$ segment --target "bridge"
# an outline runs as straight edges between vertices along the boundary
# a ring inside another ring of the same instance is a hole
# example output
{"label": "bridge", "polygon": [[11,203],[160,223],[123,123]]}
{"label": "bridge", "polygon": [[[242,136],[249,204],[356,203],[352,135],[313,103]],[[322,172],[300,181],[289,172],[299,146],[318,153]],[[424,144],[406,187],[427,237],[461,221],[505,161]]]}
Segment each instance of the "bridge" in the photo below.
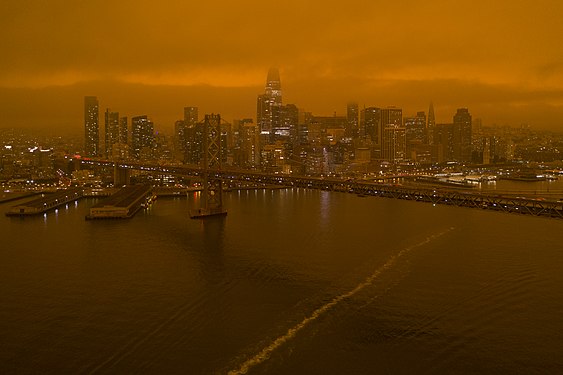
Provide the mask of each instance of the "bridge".
{"label": "bridge", "polygon": [[239,169],[223,169],[222,162],[221,129],[220,130],[221,118],[219,114],[206,115],[203,124],[203,166],[169,165],[123,161],[113,161],[82,159],[83,164],[94,166],[114,167],[114,186],[129,184],[130,169],[166,174],[200,177],[203,183],[202,207],[189,211],[192,218],[227,214],[222,205],[223,181],[235,181],[303,188],[352,193],[361,196],[374,196],[461,207],[551,218],[563,219],[563,202],[538,198],[532,199],[509,193],[501,194],[477,192],[450,187],[407,186],[348,179],[322,178],[281,174],[271,174]]}
{"label": "bridge", "polygon": [[[242,182],[331,191],[351,193],[361,196],[369,196],[390,198],[444,205],[470,208],[500,212],[551,218],[563,219],[563,202],[541,198],[529,198],[518,196],[518,192],[498,194],[444,187],[413,186],[386,184],[349,179],[325,178],[265,173],[254,171],[235,169],[206,169],[202,167],[183,165],[163,165],[154,163],[118,162],[99,160],[81,160],[84,165],[111,167],[118,171],[137,170],[166,174],[199,177],[208,182],[204,184],[204,189],[211,180],[214,188],[220,190],[221,184],[216,181]],[[214,207],[222,212],[221,190],[216,191],[212,195]]]}

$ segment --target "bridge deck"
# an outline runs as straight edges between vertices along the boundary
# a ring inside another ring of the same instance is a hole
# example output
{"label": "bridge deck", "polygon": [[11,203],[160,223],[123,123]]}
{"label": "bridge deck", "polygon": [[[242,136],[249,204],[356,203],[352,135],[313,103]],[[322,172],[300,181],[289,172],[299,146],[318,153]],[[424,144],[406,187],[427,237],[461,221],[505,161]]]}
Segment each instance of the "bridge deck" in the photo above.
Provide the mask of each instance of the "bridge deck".
{"label": "bridge deck", "polygon": [[[361,195],[374,196],[462,207],[476,208],[502,212],[538,216],[542,217],[563,219],[563,202],[543,199],[544,198],[527,198],[500,194],[461,190],[456,188],[438,187],[395,185],[353,180],[331,179],[299,176],[270,174],[243,170],[204,170],[200,168],[191,166],[178,166],[123,162],[118,164],[119,168],[137,169],[162,173],[195,176],[201,176],[205,174],[211,178],[233,181],[243,181],[276,185],[352,193]],[[103,166],[113,166],[114,162],[89,160],[82,163]]]}

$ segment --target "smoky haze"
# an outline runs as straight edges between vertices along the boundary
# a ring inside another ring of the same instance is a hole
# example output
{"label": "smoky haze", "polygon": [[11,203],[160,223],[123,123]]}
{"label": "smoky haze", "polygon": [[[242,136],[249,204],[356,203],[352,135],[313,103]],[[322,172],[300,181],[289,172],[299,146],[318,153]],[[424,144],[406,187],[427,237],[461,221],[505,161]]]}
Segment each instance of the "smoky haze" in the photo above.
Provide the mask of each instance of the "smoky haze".
{"label": "smoky haze", "polygon": [[102,110],[108,107],[128,116],[147,114],[161,129],[171,129],[174,121],[181,118],[183,106],[198,106],[201,113],[219,112],[226,119],[256,116],[256,95],[263,92],[268,67],[279,66],[285,102],[318,114],[344,113],[347,101],[354,100],[364,106],[401,106],[405,115],[428,109],[429,102],[434,101],[438,122],[450,122],[456,107],[467,107],[486,124],[530,124],[536,127],[560,130],[563,118],[563,50],[560,46],[560,37],[563,33],[563,3],[556,1],[518,2],[501,0],[494,2],[404,1],[397,3],[374,1],[320,2],[286,1],[279,3],[217,1],[198,3],[184,1],[161,3],[143,0],[112,2],[25,1],[5,2],[0,6],[0,44],[2,51],[0,62],[0,126],[71,130],[82,131],[82,96],[97,95]]}

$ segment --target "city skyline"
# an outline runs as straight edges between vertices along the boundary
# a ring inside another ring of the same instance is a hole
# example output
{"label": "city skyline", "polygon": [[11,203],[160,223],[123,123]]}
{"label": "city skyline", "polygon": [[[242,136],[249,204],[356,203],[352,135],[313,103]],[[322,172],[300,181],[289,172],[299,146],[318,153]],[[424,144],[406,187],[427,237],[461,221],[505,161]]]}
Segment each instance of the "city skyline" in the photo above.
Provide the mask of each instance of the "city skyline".
{"label": "city skyline", "polygon": [[[563,7],[558,1],[543,1],[537,6],[511,2],[452,4],[439,1],[394,4],[377,2],[357,1],[341,5],[289,2],[273,7],[254,3],[172,4],[166,8],[146,2],[113,4],[109,13],[105,1],[71,5],[61,2],[46,4],[33,1],[2,5],[3,25],[0,39],[3,46],[0,79],[0,127],[15,127],[74,130],[81,124],[80,102],[88,95],[100,97],[100,106],[131,115],[147,114],[159,129],[172,129],[176,120],[182,118],[181,107],[197,105],[202,113],[221,113],[224,119],[247,118],[255,113],[256,95],[263,92],[265,72],[272,66],[278,66],[284,82],[284,101],[296,104],[300,109],[322,115],[345,114],[348,101],[358,102],[360,107],[402,107],[404,116],[413,116],[433,102],[437,123],[447,121],[458,107],[470,107],[475,118],[482,118],[485,124],[517,126],[524,123],[543,129],[560,130],[563,120],[563,53],[558,46],[558,37],[563,31],[558,19]],[[190,22],[183,22],[185,14],[191,14]]]}

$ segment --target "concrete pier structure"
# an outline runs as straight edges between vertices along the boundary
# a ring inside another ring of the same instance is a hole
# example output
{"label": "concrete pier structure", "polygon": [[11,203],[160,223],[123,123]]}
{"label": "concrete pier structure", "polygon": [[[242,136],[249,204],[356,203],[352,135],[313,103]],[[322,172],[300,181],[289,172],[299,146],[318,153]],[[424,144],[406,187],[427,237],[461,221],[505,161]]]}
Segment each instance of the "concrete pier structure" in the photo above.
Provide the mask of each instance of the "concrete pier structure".
{"label": "concrete pier structure", "polygon": [[77,200],[83,197],[83,188],[72,188],[70,189],[60,190],[54,193],[45,195],[27,202],[12,207],[6,214],[8,216],[25,216],[41,214],[70,202]]}
{"label": "concrete pier structure", "polygon": [[90,213],[86,217],[86,219],[125,219],[133,217],[140,208],[147,206],[154,198],[152,191],[152,187],[149,185],[134,185],[124,187],[108,198],[90,208]]}

